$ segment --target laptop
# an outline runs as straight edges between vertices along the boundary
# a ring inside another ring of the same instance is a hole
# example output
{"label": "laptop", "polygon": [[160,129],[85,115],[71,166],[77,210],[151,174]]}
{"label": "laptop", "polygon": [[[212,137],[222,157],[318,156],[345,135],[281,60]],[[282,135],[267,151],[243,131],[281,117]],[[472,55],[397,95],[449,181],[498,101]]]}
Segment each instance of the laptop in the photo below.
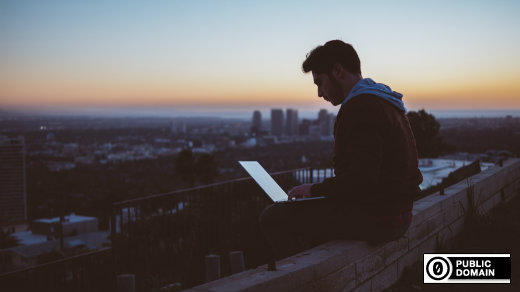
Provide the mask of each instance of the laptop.
{"label": "laptop", "polygon": [[238,161],[239,163],[249,174],[264,191],[270,198],[274,203],[278,203],[300,201],[304,201],[320,199],[324,199],[324,197],[320,197],[300,198],[290,201],[288,199],[288,195],[276,182],[257,161]]}

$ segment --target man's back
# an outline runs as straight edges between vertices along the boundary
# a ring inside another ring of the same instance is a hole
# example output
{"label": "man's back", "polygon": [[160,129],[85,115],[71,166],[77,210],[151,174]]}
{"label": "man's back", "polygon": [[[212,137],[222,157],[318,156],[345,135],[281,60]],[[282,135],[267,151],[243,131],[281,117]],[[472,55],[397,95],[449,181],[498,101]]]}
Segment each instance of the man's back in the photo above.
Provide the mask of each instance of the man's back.
{"label": "man's back", "polygon": [[342,105],[337,117],[335,128],[334,163],[336,178],[318,185],[313,186],[312,193],[320,193],[350,207],[354,204],[366,209],[370,214],[398,214],[411,210],[414,196],[418,193],[422,177],[417,164],[417,154],[414,137],[408,120],[405,113],[380,97],[368,94],[362,94]]}

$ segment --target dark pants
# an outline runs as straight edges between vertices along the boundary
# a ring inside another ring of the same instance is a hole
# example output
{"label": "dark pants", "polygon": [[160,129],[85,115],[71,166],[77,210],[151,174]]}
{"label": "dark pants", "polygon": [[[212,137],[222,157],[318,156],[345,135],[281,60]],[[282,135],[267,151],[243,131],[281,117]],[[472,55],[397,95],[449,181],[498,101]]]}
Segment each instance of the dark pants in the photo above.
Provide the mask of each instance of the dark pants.
{"label": "dark pants", "polygon": [[340,204],[335,204],[326,199],[312,200],[272,204],[265,208],[259,217],[260,224],[266,240],[274,255],[278,259],[286,257],[326,242],[337,239],[345,239],[364,240],[375,243],[393,240],[402,236],[408,228],[409,224],[389,228],[380,226],[375,218],[356,208],[347,208]]}

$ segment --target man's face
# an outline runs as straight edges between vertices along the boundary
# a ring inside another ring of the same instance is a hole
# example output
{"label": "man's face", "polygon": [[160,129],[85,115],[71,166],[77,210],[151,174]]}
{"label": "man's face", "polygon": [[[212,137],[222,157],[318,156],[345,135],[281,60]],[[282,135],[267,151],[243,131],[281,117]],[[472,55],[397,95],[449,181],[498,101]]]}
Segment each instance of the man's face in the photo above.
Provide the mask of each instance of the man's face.
{"label": "man's face", "polygon": [[335,78],[332,74],[322,73],[318,73],[312,72],[313,78],[316,85],[318,89],[318,96],[323,98],[330,103],[335,106],[341,104],[345,97],[343,94],[339,81],[335,79]]}

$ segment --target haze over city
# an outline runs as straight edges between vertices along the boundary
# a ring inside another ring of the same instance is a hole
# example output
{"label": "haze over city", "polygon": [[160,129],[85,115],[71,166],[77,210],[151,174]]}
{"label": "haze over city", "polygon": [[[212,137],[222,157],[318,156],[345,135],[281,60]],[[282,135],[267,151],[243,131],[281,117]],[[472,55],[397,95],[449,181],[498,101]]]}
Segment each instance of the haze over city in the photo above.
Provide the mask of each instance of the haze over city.
{"label": "haze over city", "polygon": [[362,2],[268,1],[247,2],[229,1],[158,1],[151,3],[132,1],[1,1],[0,6],[0,109],[44,111],[55,113],[71,112],[141,114],[162,112],[218,113],[229,115],[246,112],[249,117],[253,109],[267,110],[274,107],[290,107],[315,112],[320,108],[334,109],[318,97],[310,75],[301,73],[301,63],[311,49],[331,39],[341,39],[354,45],[361,58],[363,76],[385,83],[403,94],[407,108],[414,110],[424,108],[431,111],[476,110],[520,110],[520,40],[518,36],[520,3],[513,1],[442,1],[428,2],[406,1],[391,2],[381,1]]}

